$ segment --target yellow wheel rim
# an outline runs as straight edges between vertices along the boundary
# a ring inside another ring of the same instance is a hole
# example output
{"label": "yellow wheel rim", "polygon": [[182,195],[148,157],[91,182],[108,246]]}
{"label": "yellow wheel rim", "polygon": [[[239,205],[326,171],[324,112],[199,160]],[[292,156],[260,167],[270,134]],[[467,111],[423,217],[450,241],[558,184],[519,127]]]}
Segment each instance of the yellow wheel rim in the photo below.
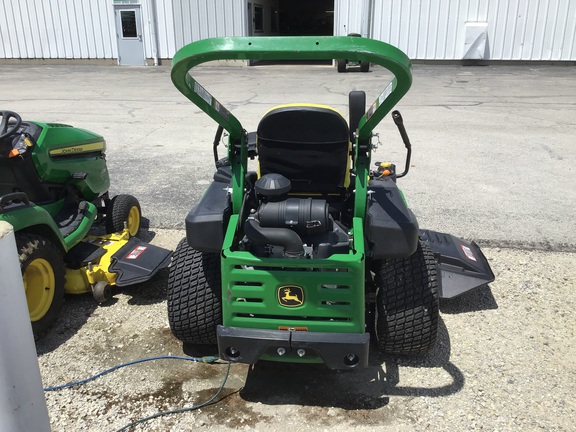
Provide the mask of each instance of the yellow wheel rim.
{"label": "yellow wheel rim", "polygon": [[45,316],[53,302],[55,291],[55,277],[53,268],[47,260],[41,258],[37,258],[30,262],[24,271],[23,278],[24,285],[31,321],[37,321]]}
{"label": "yellow wheel rim", "polygon": [[141,218],[139,209],[135,206],[134,206],[130,209],[127,220],[127,225],[129,232],[131,236],[135,236],[138,232],[140,225]]}

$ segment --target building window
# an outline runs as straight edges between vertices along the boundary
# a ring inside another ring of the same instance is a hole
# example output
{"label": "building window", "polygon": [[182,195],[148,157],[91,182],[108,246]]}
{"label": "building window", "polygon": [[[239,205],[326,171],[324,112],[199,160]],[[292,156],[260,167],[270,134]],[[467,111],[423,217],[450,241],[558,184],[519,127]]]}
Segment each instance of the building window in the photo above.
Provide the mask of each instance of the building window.
{"label": "building window", "polygon": [[264,30],[264,26],[263,7],[264,6],[255,4],[254,7],[254,31],[257,32],[263,32]]}
{"label": "building window", "polygon": [[120,14],[121,14],[122,36],[125,38],[137,38],[137,31],[136,22],[135,11],[121,11]]}

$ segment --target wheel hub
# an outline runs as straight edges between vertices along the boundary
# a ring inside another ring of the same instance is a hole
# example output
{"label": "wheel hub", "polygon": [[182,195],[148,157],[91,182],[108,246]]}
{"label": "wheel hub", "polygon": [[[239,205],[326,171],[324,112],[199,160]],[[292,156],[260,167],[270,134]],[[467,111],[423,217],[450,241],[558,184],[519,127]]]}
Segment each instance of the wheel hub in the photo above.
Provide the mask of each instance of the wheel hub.
{"label": "wheel hub", "polygon": [[29,263],[23,275],[23,280],[31,321],[38,321],[47,313],[54,298],[55,288],[55,279],[54,272],[49,262],[44,259],[38,258]]}
{"label": "wheel hub", "polygon": [[135,236],[137,234],[140,224],[140,213],[137,207],[133,206],[130,210],[128,216],[127,222],[127,226],[131,236]]}

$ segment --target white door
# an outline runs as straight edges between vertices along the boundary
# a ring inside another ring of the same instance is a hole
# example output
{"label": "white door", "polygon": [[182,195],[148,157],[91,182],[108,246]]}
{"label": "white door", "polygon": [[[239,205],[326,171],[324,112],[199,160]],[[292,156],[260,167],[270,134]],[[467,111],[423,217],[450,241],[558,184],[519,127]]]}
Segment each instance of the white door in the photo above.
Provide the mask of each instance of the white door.
{"label": "white door", "polygon": [[140,5],[115,5],[115,17],[117,33],[119,65],[146,65],[145,61],[144,48],[142,36],[142,25]]}

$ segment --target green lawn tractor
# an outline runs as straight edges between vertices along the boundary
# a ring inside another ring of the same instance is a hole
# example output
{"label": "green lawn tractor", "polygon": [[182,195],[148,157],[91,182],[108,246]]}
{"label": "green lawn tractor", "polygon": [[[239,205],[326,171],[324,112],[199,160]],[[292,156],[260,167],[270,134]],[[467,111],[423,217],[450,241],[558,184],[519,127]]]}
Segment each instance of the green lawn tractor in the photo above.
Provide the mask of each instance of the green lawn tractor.
{"label": "green lawn tractor", "polygon": [[[357,61],[346,59],[337,59],[336,62],[337,70],[339,73],[346,72],[349,66],[356,67],[362,72],[369,72],[370,66],[370,61]],[[347,37],[361,37],[360,33],[349,33]]]}
{"label": "green lawn tractor", "polygon": [[[10,111],[0,111],[0,219],[9,222],[14,228],[32,327],[36,338],[42,336],[56,321],[64,300],[65,293],[76,294],[91,292],[100,303],[110,298],[112,286],[122,287],[147,280],[170,262],[171,252],[142,242],[136,236],[140,229],[142,218],[139,202],[131,195],[118,195],[110,199],[108,192],[110,182],[105,159],[105,142],[103,137],[88,131],[63,124],[23,121],[17,113]],[[99,221],[105,226],[106,234],[92,236]]]}
{"label": "green lawn tractor", "polygon": [[[478,246],[447,234],[420,230],[415,216],[409,208],[396,180],[407,174],[410,164],[411,146],[399,112],[391,112],[408,152],[403,173],[387,162],[371,167],[373,129],[406,93],[412,81],[410,60],[398,49],[377,40],[348,37],[209,38],[184,46],[173,58],[172,81],[179,90],[219,124],[214,145],[216,172],[204,196],[186,217],[186,236],[176,249],[168,281],[168,317],[173,334],[187,345],[203,346],[217,343],[220,357],[233,362],[253,364],[259,360],[324,364],[333,370],[367,367],[371,335],[380,352],[398,355],[426,354],[434,345],[438,332],[439,297],[452,297],[493,280],[493,273]],[[364,91],[352,91],[349,96],[349,121],[330,106],[303,103],[282,105],[266,112],[253,132],[246,132],[235,116],[192,77],[190,69],[203,62],[222,59],[303,60],[337,58],[371,62],[387,69],[395,76],[367,110]],[[217,148],[224,128],[228,132],[227,157],[219,159]],[[248,158],[258,158],[258,171],[248,171]]]}

